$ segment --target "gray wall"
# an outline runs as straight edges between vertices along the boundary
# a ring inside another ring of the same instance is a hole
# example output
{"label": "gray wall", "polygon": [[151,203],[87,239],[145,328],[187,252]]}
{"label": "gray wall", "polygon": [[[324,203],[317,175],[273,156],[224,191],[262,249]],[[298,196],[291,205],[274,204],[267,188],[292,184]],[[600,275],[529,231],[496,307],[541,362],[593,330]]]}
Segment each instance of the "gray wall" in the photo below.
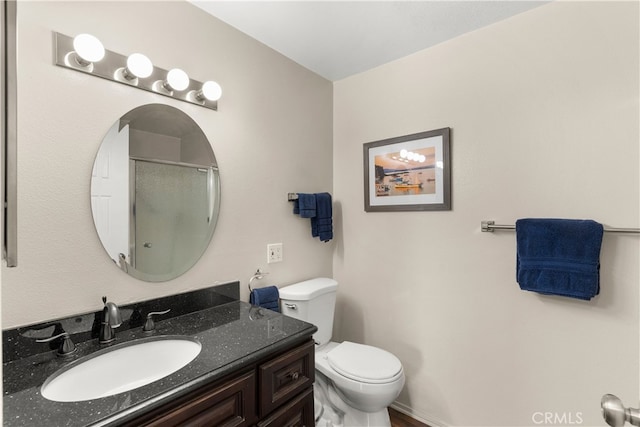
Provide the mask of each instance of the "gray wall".
{"label": "gray wall", "polygon": [[[340,284],[336,325],[341,338],[376,345],[394,352],[403,361],[408,381],[397,403],[435,426],[530,426],[540,424],[546,412],[558,415],[556,425],[603,426],[599,403],[602,394],[615,393],[631,406],[638,405],[638,316],[640,239],[638,235],[605,235],[601,255],[601,295],[589,302],[522,292],[515,281],[515,236],[513,232],[480,233],[481,219],[510,224],[522,217],[592,218],[614,227],[638,227],[640,221],[638,2],[553,2],[419,53],[336,83],[334,93],[334,192],[340,204],[341,218],[334,261],[334,275]],[[452,212],[365,213],[363,208],[362,143],[444,127],[452,127]]]}

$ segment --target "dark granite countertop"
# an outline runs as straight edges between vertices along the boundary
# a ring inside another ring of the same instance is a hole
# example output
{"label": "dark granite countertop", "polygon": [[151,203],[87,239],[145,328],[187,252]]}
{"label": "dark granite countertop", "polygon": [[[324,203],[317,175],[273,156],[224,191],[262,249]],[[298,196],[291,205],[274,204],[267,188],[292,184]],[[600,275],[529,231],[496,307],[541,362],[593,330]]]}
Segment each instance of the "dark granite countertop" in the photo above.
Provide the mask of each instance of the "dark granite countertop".
{"label": "dark granite countertop", "polygon": [[76,343],[77,351],[69,358],[56,357],[55,351],[42,352],[11,360],[6,355],[3,365],[4,395],[3,402],[4,426],[114,426],[137,417],[141,413],[164,404],[205,384],[223,377],[278,351],[309,338],[316,330],[316,326],[264,309],[258,308],[244,302],[234,300],[209,308],[203,309],[162,320],[162,315],[157,318],[155,331],[152,335],[144,334],[139,326],[116,332],[116,342],[111,347],[122,346],[136,339],[169,336],[189,336],[202,344],[202,351],[191,363],[167,377],[136,389],[103,398],[79,402],[55,402],[43,398],[40,393],[40,387],[48,377],[59,369],[97,351],[105,349],[93,338]]}

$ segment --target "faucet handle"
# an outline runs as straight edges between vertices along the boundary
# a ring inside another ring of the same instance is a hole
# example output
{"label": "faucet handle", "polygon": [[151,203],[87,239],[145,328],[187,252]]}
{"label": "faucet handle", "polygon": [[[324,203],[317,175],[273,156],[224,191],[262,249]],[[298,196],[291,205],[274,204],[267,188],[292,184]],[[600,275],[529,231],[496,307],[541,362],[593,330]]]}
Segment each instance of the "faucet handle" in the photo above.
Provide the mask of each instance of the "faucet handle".
{"label": "faucet handle", "polygon": [[154,314],[155,315],[162,315],[167,313],[172,309],[167,309],[167,310],[156,312],[149,312],[147,315],[146,321],[143,327],[143,331],[146,332],[150,332],[154,330],[155,330],[155,323],[153,319]]}
{"label": "faucet handle", "polygon": [[58,338],[62,338],[61,344],[56,354],[60,356],[65,356],[74,353],[76,350],[75,344],[71,340],[69,333],[63,332],[59,334],[48,338],[40,339],[36,339],[36,342],[41,343],[50,342]]}

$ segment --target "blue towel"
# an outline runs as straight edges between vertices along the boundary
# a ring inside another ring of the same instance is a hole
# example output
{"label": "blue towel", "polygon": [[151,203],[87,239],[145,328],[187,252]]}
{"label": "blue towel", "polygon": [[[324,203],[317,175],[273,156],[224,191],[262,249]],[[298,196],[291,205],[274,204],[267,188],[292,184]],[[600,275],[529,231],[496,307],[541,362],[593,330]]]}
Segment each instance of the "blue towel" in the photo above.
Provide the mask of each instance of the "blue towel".
{"label": "blue towel", "polygon": [[279,292],[277,286],[270,286],[262,288],[253,289],[250,294],[250,304],[272,310],[273,311],[280,312],[279,301]]}
{"label": "blue towel", "polygon": [[590,299],[599,293],[599,257],[603,233],[603,225],[591,220],[535,219],[521,219],[516,221],[517,257],[517,280],[521,289],[546,294],[558,295],[586,300]]}
{"label": "blue towel", "polygon": [[316,209],[317,213],[315,217],[311,219],[312,237],[318,237],[321,241],[326,242],[333,238],[332,215],[332,199],[330,193],[316,193]]}
{"label": "blue towel", "polygon": [[312,218],[316,216],[316,195],[312,194],[298,193],[298,199],[294,200],[294,204],[293,213],[298,214],[303,218]]}

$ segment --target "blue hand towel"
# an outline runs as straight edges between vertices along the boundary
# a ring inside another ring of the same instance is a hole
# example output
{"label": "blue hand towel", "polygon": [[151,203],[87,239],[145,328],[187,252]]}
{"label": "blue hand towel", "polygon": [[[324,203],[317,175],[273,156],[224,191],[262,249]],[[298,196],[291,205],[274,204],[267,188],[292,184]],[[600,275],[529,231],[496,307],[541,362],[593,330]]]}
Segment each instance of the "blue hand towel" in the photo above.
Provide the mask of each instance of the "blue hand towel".
{"label": "blue hand towel", "polygon": [[279,292],[277,286],[270,286],[262,288],[253,289],[250,294],[250,304],[272,310],[273,311],[280,312],[279,301]]}
{"label": "blue hand towel", "polygon": [[517,256],[517,280],[521,289],[546,294],[558,295],[586,300],[590,299],[599,293],[599,257],[603,233],[603,225],[591,220],[537,219],[521,219],[516,222]]}
{"label": "blue hand towel", "polygon": [[298,214],[303,218],[312,218],[316,216],[316,195],[312,194],[298,193],[298,199],[294,200],[294,204],[293,213]]}
{"label": "blue hand towel", "polygon": [[312,237],[318,237],[321,241],[326,242],[333,238],[332,215],[332,199],[330,193],[316,193],[316,209],[317,213],[315,217],[311,219]]}

